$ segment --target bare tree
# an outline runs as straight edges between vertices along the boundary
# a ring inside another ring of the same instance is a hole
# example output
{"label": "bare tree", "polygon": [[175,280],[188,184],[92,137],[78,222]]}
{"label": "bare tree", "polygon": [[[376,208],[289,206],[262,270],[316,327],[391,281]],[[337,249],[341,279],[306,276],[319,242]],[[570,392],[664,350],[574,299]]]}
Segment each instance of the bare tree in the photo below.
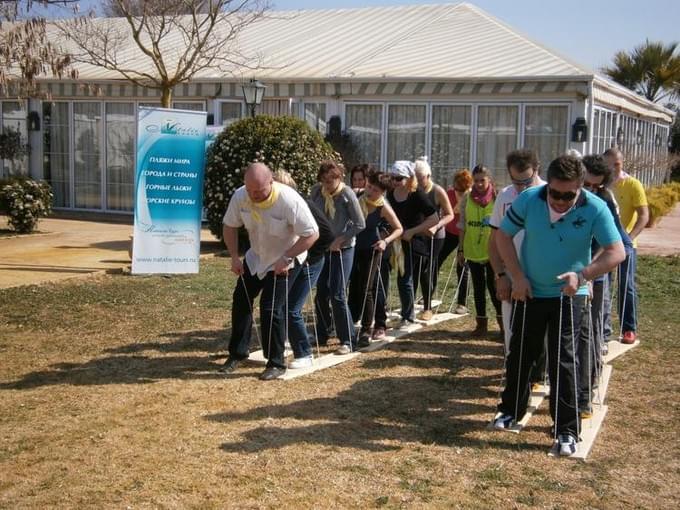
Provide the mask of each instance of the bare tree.
{"label": "bare tree", "polygon": [[189,80],[202,70],[213,69],[223,73],[235,73],[244,68],[256,68],[261,64],[255,55],[245,55],[238,47],[236,39],[245,28],[263,17],[269,6],[269,0],[171,0],[164,2],[157,0],[136,1],[126,0],[110,0],[123,16],[119,18],[95,19],[83,17],[57,23],[62,37],[69,42],[74,61],[113,71],[127,80],[140,86],[160,90],[162,106],[170,108],[174,86]]}
{"label": "bare tree", "polygon": [[[159,14],[162,13],[191,14],[191,7],[185,2],[181,0],[127,0],[120,2],[117,0],[106,0],[101,7],[104,15],[110,17],[125,17],[125,11],[120,5],[125,5],[130,13],[136,16],[140,16],[144,13],[144,9],[150,9],[148,12]],[[197,11],[204,14],[209,12],[210,3],[206,0],[199,6],[197,6]]]}
{"label": "bare tree", "polygon": [[34,7],[44,7],[57,6],[77,10],[78,0],[0,0],[0,90],[21,96],[38,95],[36,84],[36,77],[50,75],[58,77],[68,76],[75,77],[77,72],[71,67],[71,58],[56,45],[48,40],[46,19],[41,15],[34,14]]}

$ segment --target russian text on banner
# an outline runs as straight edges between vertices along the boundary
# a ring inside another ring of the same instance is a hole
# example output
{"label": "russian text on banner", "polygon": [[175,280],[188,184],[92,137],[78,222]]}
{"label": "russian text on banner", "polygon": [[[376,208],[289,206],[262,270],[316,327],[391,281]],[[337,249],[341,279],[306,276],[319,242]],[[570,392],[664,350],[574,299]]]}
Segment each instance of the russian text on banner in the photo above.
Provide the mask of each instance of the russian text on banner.
{"label": "russian text on banner", "polygon": [[139,107],[138,115],[137,162],[135,180],[135,206],[132,274],[167,273],[197,273],[199,268],[201,216],[205,152],[206,112],[176,110],[157,108]]}

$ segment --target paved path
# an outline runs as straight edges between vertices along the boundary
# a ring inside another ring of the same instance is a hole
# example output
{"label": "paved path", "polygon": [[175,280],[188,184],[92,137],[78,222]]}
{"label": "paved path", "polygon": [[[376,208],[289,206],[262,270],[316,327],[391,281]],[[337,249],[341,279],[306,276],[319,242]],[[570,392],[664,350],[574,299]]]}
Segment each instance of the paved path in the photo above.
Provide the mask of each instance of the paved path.
{"label": "paved path", "polygon": [[[125,218],[122,222],[96,221],[88,221],[81,219],[66,219],[48,218],[40,221],[38,226],[40,233],[29,235],[0,237],[0,288],[4,288],[55,281],[103,271],[119,271],[130,264],[129,251],[132,229],[131,218]],[[221,249],[220,243],[205,228],[202,232],[202,251],[216,251]],[[4,228],[6,220],[5,216],[0,216],[0,228]]]}
{"label": "paved path", "polygon": [[670,213],[662,218],[658,224],[654,227],[644,229],[638,238],[638,254],[667,255],[680,255],[680,203],[678,203]]}
{"label": "paved path", "polygon": [[[130,264],[128,252],[132,230],[131,219],[126,217],[121,222],[50,218],[42,220],[39,224],[40,234],[0,237],[0,288],[49,282],[102,271],[119,271]],[[680,255],[680,203],[672,212],[661,220],[656,227],[646,230],[639,236],[639,254]],[[223,247],[205,228],[202,233],[202,252],[218,251]],[[0,215],[0,229],[6,225],[6,218]]]}

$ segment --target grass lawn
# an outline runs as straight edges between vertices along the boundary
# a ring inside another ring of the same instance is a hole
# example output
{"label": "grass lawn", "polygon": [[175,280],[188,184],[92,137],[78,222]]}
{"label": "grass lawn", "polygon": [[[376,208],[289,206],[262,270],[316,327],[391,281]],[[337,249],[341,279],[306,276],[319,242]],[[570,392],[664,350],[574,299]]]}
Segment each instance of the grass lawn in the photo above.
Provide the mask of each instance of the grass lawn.
{"label": "grass lawn", "polygon": [[342,507],[371,508],[680,508],[680,398],[678,332],[680,328],[680,258],[641,257],[639,264],[641,346],[615,361],[609,392],[610,412],[587,463],[548,458],[550,420],[545,405],[520,436],[485,430],[494,411],[502,367],[502,347],[496,338],[470,341],[465,334],[474,326],[471,317],[445,323],[334,368],[290,381],[260,382],[256,377],[263,368],[250,364],[226,379],[214,370],[223,359],[234,279],[226,274],[227,259],[205,260],[199,275],[168,278],[110,275],[0,291],[0,508],[87,507],[140,508],[319,508]]}

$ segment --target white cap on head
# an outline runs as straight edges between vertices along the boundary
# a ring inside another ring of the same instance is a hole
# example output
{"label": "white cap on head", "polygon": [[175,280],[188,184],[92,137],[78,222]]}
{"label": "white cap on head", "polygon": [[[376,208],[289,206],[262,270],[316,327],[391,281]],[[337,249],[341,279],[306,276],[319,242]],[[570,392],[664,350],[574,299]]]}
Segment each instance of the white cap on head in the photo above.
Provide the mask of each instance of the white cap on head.
{"label": "white cap on head", "polygon": [[581,159],[584,157],[582,155],[578,150],[574,149],[568,149],[564,154],[567,156],[574,157],[580,160]]}
{"label": "white cap on head", "polygon": [[408,160],[398,160],[393,163],[389,170],[389,174],[402,177],[411,178],[415,176],[415,167],[414,163]]}

